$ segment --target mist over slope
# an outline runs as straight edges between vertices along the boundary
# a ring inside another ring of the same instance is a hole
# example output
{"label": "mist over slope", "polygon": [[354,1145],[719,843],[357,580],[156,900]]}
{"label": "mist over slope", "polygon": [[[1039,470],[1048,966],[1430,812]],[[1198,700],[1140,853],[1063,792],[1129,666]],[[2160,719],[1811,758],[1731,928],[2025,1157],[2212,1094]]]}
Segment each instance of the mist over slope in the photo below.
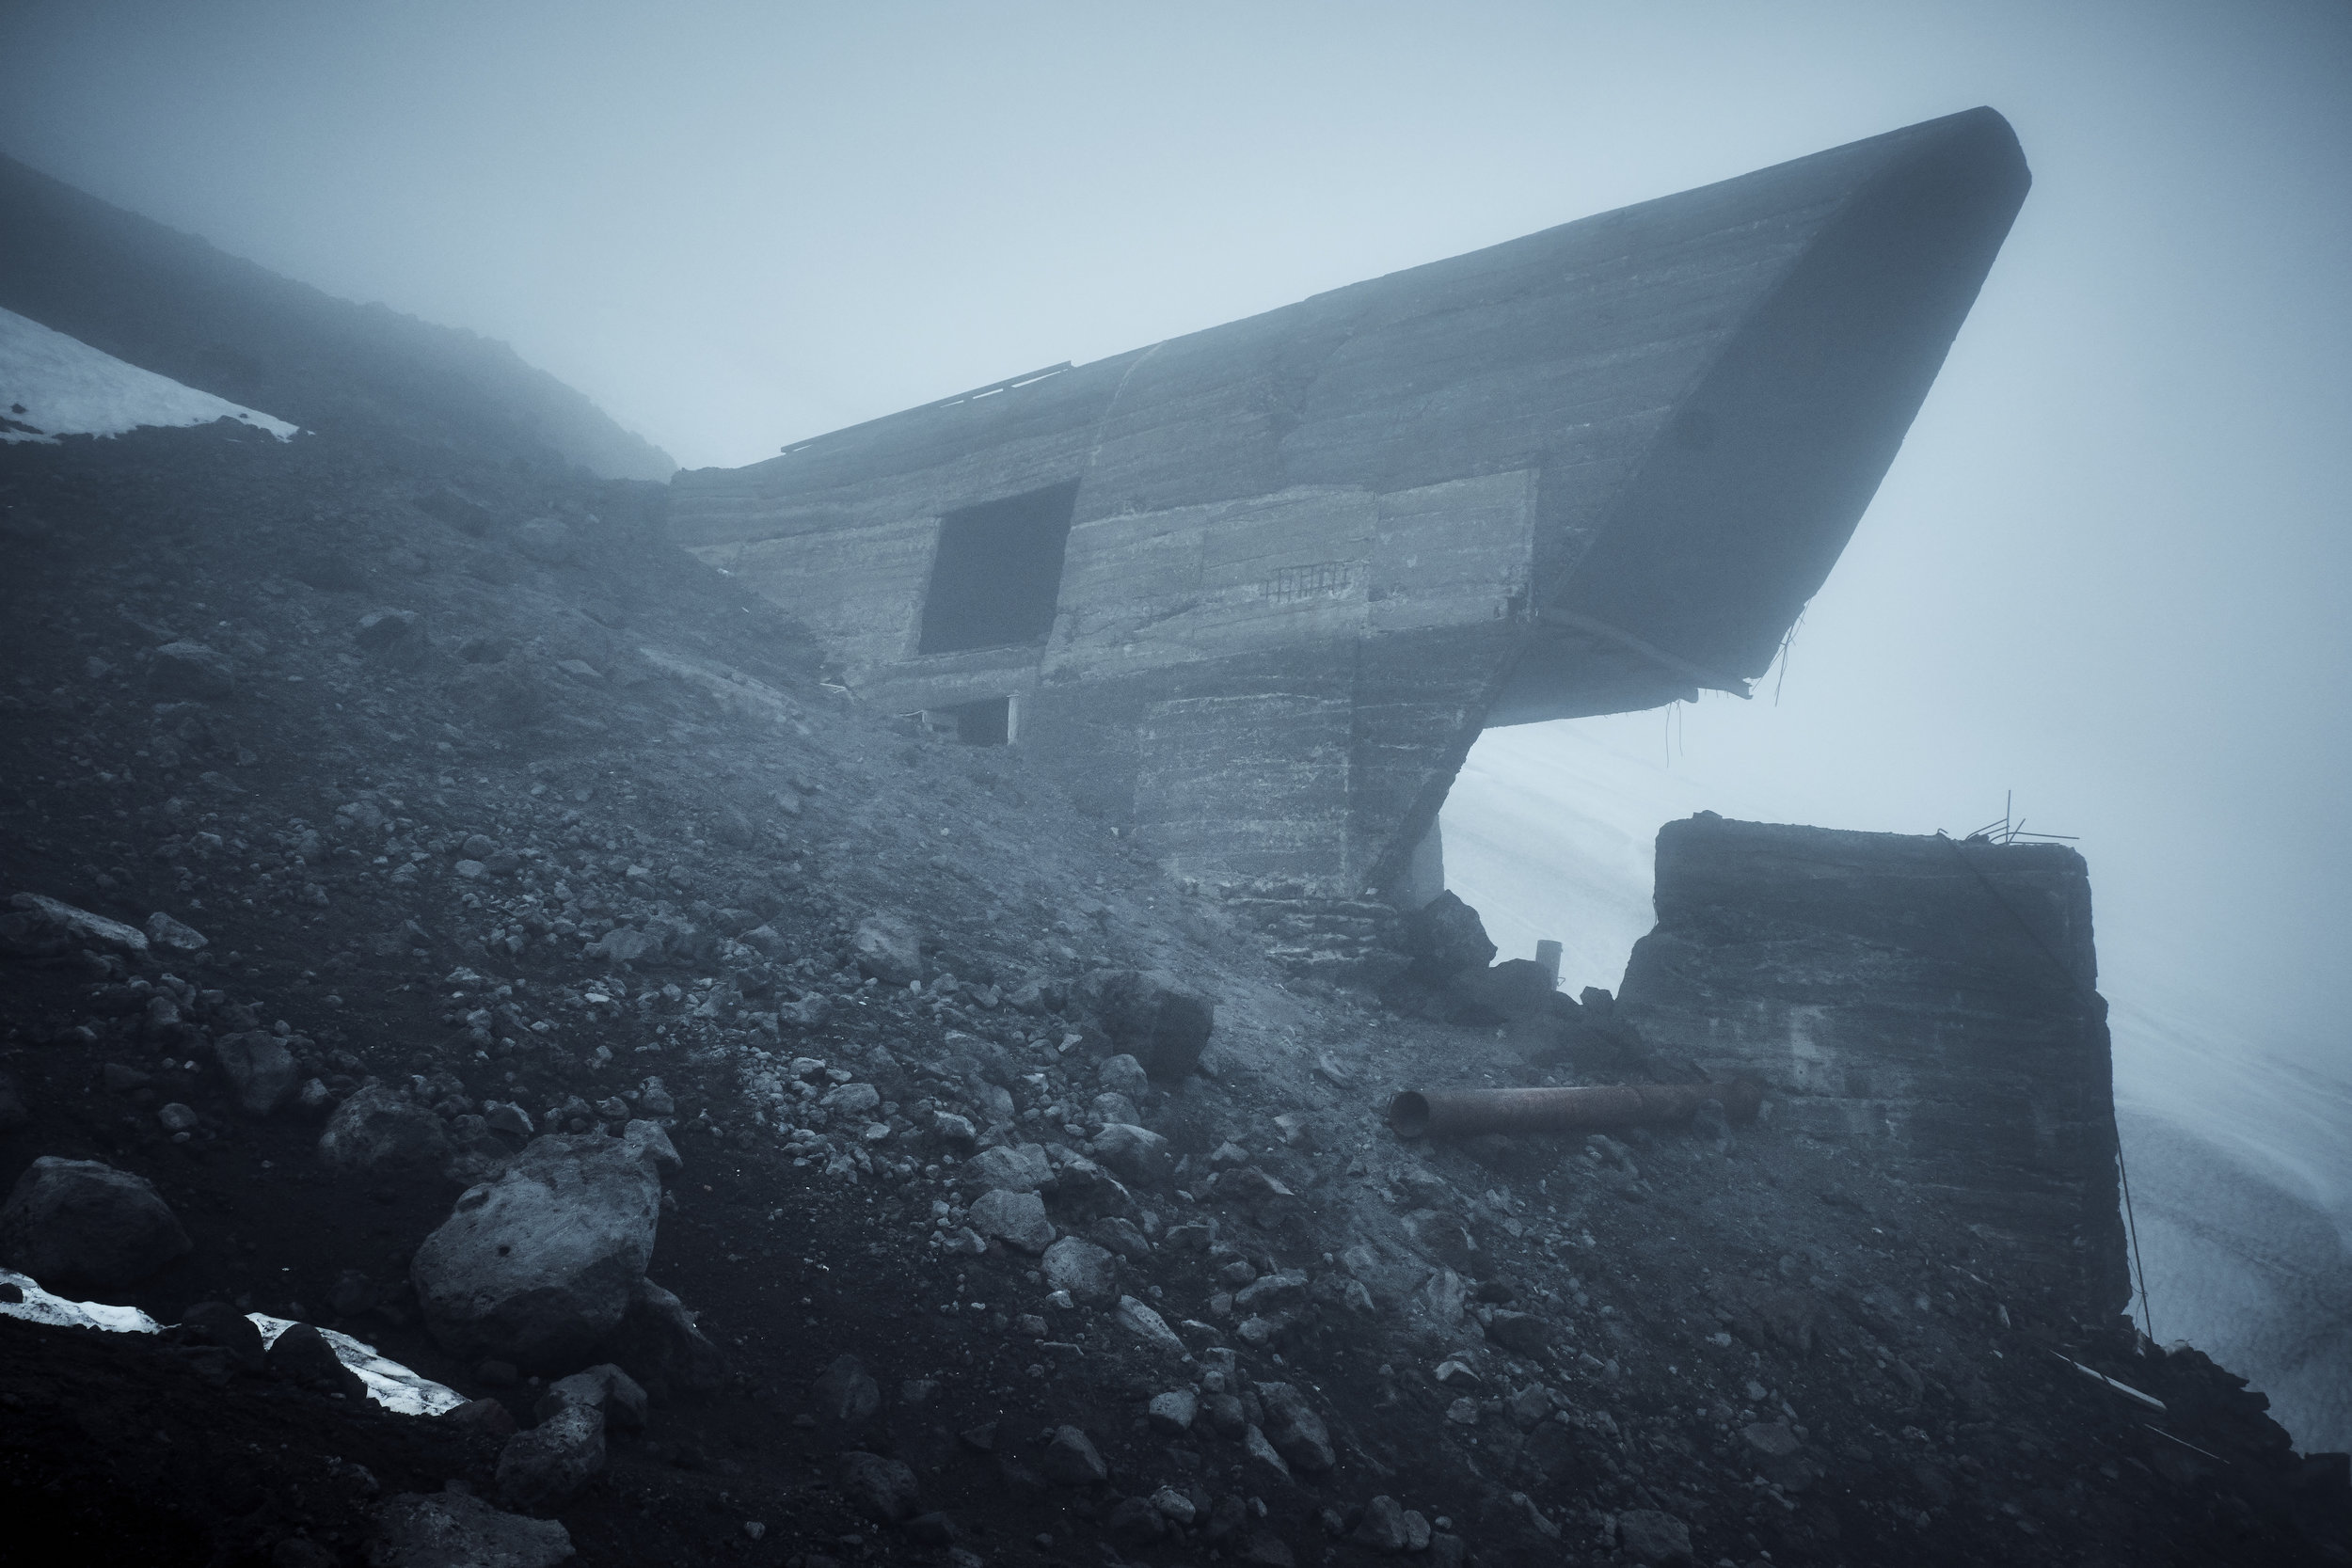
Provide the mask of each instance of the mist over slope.
{"label": "mist over slope", "polygon": [[341,300],[74,189],[14,160],[0,155],[0,306],[150,372],[237,404],[265,410],[314,431],[358,434],[398,446],[469,451],[582,468],[607,479],[665,480],[675,467],[666,453],[616,424],[583,395],[522,361],[506,344],[371,306]]}
{"label": "mist over slope", "polygon": [[[2352,1121],[2352,1083],[2297,1065],[2238,1035],[2219,996],[2138,973],[2124,955],[2101,951],[2102,990],[2110,1000],[2119,1126],[2132,1181],[2141,1251],[2159,1338],[2186,1339],[2240,1371],[2270,1396],[2276,1416],[2308,1449],[2352,1444],[2352,1164],[2341,1130]],[[1632,721],[1566,722],[1489,731],[1473,749],[1442,815],[1448,886],[1481,912],[1503,957],[1530,957],[1541,938],[1564,942],[1563,987],[1615,987],[1632,943],[1651,928],[1652,846],[1660,824],[1704,808],[1735,812],[1736,792],[1674,763],[1655,715],[1642,724],[1659,738],[1636,751]],[[2095,898],[2099,858],[2090,847]]]}

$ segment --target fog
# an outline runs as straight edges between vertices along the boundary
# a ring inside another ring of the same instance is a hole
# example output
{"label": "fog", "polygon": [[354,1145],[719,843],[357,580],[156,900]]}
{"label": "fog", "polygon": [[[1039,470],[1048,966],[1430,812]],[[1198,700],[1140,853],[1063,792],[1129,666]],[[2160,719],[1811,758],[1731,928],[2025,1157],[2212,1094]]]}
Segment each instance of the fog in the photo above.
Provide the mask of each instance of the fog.
{"label": "fog", "polygon": [[[2019,223],[1870,514],[1757,698],[1611,721],[1576,737],[1493,736],[1471,770],[1494,778],[1507,744],[1526,820],[1579,809],[1577,748],[1615,747],[1641,820],[1690,808],[1906,832],[1978,827],[2013,795],[2030,828],[2078,835],[2096,893],[2104,988],[2117,1003],[2124,1109],[2187,1118],[2280,1165],[2352,1236],[2347,1130],[2309,1107],[2346,1104],[2352,832],[2344,806],[2352,429],[2352,11],[2339,4],[1068,7],[118,4],[15,5],[0,22],[0,148],[55,175],[322,288],[505,340],[690,466],[745,464],[799,438],[1055,361],[1088,359],[1980,103],[2014,123],[2037,179]],[[1541,861],[1561,892],[1521,923],[1621,928],[1580,907],[1576,868]]]}

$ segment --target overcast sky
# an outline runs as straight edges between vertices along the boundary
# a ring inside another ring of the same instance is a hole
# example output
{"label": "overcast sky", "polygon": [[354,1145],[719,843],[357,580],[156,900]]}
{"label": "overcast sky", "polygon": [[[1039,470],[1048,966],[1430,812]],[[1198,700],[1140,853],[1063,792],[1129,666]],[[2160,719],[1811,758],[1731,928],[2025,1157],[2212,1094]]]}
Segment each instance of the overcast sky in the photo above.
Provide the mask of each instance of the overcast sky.
{"label": "overcast sky", "polygon": [[1779,704],[1709,702],[1681,717],[1682,764],[1727,785],[1722,809],[1855,827],[1964,830],[1995,816],[2010,788],[2035,826],[2083,835],[2111,984],[2185,988],[2280,1052],[2340,1065],[2352,1005],[2346,502],[2352,484],[2352,12],[2342,3],[1921,4],[922,5],[104,3],[16,4],[0,10],[0,147],[56,175],[328,291],[504,339],[690,465],[745,463],[791,440],[1061,359],[1084,361],[1374,276],[1983,103],[2012,119],[2037,178],[2020,222],[1881,497],[1802,629]]}

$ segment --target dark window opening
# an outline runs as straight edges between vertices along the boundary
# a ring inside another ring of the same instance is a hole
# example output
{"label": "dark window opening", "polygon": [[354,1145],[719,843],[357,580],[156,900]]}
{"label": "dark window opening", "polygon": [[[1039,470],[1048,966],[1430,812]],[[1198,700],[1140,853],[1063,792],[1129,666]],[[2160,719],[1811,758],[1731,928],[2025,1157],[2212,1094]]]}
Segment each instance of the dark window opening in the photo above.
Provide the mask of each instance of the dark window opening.
{"label": "dark window opening", "polygon": [[923,711],[922,721],[930,732],[969,745],[993,746],[1009,744],[1013,732],[1012,698],[1002,697]]}
{"label": "dark window opening", "polygon": [[1053,625],[1077,485],[1073,482],[944,515],[922,615],[918,653],[931,654],[1042,642]]}

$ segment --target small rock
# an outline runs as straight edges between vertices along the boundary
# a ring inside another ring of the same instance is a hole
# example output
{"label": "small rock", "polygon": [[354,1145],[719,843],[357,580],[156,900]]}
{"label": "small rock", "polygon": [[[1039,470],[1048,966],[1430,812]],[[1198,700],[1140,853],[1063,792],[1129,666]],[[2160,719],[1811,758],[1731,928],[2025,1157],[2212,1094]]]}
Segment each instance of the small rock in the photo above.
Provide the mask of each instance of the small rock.
{"label": "small rock", "polygon": [[566,1405],[576,1404],[597,1409],[604,1415],[608,1427],[629,1431],[642,1430],[647,1418],[648,1400],[645,1390],[620,1367],[606,1362],[555,1381],[537,1402],[533,1412],[543,1421]]}
{"label": "small rock", "polygon": [[384,1504],[366,1550],[369,1568],[551,1568],[575,1555],[568,1533],[563,1524],[501,1512],[468,1493],[452,1491],[439,1494],[400,1494]]}
{"label": "small rock", "polygon": [[344,1101],[330,1118],[317,1144],[323,1161],[337,1169],[371,1173],[407,1168],[440,1167],[453,1152],[440,1123],[429,1110],[403,1099],[383,1086],[365,1086]]}
{"label": "small rock", "polygon": [[1479,1410],[1476,1401],[1467,1397],[1459,1397],[1451,1402],[1445,1412],[1445,1418],[1450,1422],[1465,1426],[1477,1426],[1479,1419]]}
{"label": "small rock", "polygon": [[1123,1096],[1138,1102],[1150,1092],[1150,1078],[1141,1063],[1133,1054],[1121,1053],[1107,1057],[1099,1066],[1097,1071],[1098,1083],[1103,1090]]}
{"label": "small rock", "polygon": [[500,1497],[517,1508],[541,1509],[558,1505],[578,1493],[605,1465],[604,1417],[598,1409],[568,1404],[542,1423],[507,1440],[495,1470]]}
{"label": "small rock", "polygon": [[1057,1429],[1039,1462],[1039,1468],[1048,1481],[1060,1485],[1087,1485],[1101,1481],[1107,1477],[1107,1467],[1095,1447],[1081,1430],[1064,1424]]}
{"label": "small rock", "polygon": [[965,1163],[976,1185],[1016,1193],[1030,1193],[1054,1182],[1053,1169],[1044,1148],[1038,1144],[1002,1145],[982,1151]]}
{"label": "small rock", "polygon": [[157,1120],[167,1131],[175,1134],[193,1132],[200,1123],[200,1118],[192,1108],[183,1103],[169,1102],[161,1107],[157,1114]]}
{"label": "small rock", "polygon": [[1515,1423],[1524,1429],[1530,1429],[1549,1418],[1554,1405],[1550,1389],[1537,1382],[1511,1395],[1505,1402],[1506,1408]]}
{"label": "small rock", "polygon": [[854,1355],[842,1354],[830,1363],[812,1385],[811,1393],[822,1418],[850,1428],[862,1427],[878,1416],[882,1404],[879,1385]]}
{"label": "small rock", "polygon": [[578,557],[578,540],[571,526],[558,516],[543,516],[527,521],[518,526],[514,536],[515,548],[529,558],[546,564],[558,565],[569,563]]}
{"label": "small rock", "polygon": [[1187,1348],[1156,1310],[1133,1296],[1121,1296],[1115,1314],[1120,1323],[1153,1347],[1180,1357],[1189,1354]]}
{"label": "small rock", "polygon": [[919,1511],[919,1488],[914,1471],[901,1461],[856,1450],[842,1455],[835,1476],[834,1486],[854,1508],[878,1523],[896,1523],[912,1519]]}
{"label": "small rock", "polygon": [[1150,1499],[1152,1507],[1170,1523],[1182,1527],[1191,1527],[1201,1511],[1189,1496],[1168,1485],[1163,1485],[1154,1492]]}
{"label": "small rock", "polygon": [[1241,1437],[1248,1425],[1246,1408],[1238,1397],[1231,1393],[1212,1393],[1202,1402],[1202,1408],[1212,1428],[1221,1436],[1231,1439]]}
{"label": "small rock", "polygon": [[1382,1494],[1372,1498],[1365,1508],[1364,1515],[1350,1538],[1356,1543],[1385,1554],[1402,1553],[1409,1548],[1410,1539],[1406,1526],[1405,1512],[1395,1498]]}
{"label": "small rock", "polygon": [[1485,1325],[1487,1338],[1517,1354],[1532,1358],[1542,1355],[1549,1347],[1550,1334],[1549,1325],[1542,1319],[1528,1313],[1499,1309],[1491,1314]]}
{"label": "small rock", "polygon": [[145,1178],[95,1162],[44,1156],[35,1160],[17,1181],[0,1213],[0,1259],[49,1286],[75,1283],[112,1290],[145,1278],[193,1247],[183,1227]]}
{"label": "small rock", "polygon": [[1056,1231],[1047,1217],[1043,1199],[1035,1193],[994,1189],[983,1194],[970,1207],[970,1227],[983,1236],[1001,1240],[1009,1247],[1032,1256],[1045,1253],[1054,1243]]}
{"label": "small rock", "polygon": [[1317,1474],[1332,1469],[1336,1458],[1325,1422],[1296,1388],[1285,1383],[1258,1384],[1256,1391],[1266,1410],[1265,1436],[1294,1468]]}
{"label": "small rock", "polygon": [[1106,1125],[1090,1145],[1094,1157],[1130,1183],[1146,1188],[1163,1187],[1171,1178],[1173,1162],[1168,1138],[1141,1127],[1116,1123]]}
{"label": "small rock", "polygon": [[1116,1504],[1104,1522],[1104,1528],[1113,1540],[1131,1547],[1142,1545],[1156,1540],[1167,1530],[1166,1517],[1147,1498],[1129,1496]]}
{"label": "small rock", "polygon": [[1658,1510],[1631,1510],[1616,1514],[1619,1551],[1629,1560],[1647,1568],[1678,1568],[1692,1561],[1692,1549],[1688,1527],[1681,1519]]}
{"label": "small rock", "polygon": [[417,611],[398,609],[378,609],[365,613],[359,619],[353,632],[354,643],[363,650],[381,653],[416,647],[423,642],[422,618]]}
{"label": "small rock", "polygon": [[1236,1554],[1238,1560],[1251,1568],[1295,1568],[1295,1558],[1288,1544],[1270,1532],[1263,1529],[1252,1532]]}
{"label": "small rock", "polygon": [[229,698],[235,690],[235,662],[205,644],[183,640],[157,648],[150,673],[150,686],[159,696],[210,701]]}
{"label": "small rock", "polygon": [[501,1439],[513,1436],[519,1429],[512,1412],[503,1402],[489,1397],[469,1401],[448,1411],[442,1419],[477,1430]]}
{"label": "small rock", "polygon": [[534,1133],[534,1123],[529,1114],[519,1105],[512,1102],[489,1101],[485,1104],[483,1115],[486,1128],[493,1132],[527,1139]]}
{"label": "small rock", "polygon": [[1257,1278],[1235,1291],[1233,1300],[1236,1307],[1245,1311],[1256,1311],[1271,1307],[1304,1291],[1309,1284],[1308,1276],[1301,1271],[1293,1269],[1280,1271]]}
{"label": "small rock", "polygon": [[1245,1481],[1262,1488],[1291,1484],[1293,1478],[1289,1465],[1258,1426],[1248,1424],[1243,1434]]}
{"label": "small rock", "polygon": [[948,1148],[967,1154],[977,1145],[977,1133],[969,1118],[954,1113],[936,1112],[933,1118],[933,1132]]}
{"label": "small rock", "polygon": [[265,1364],[270,1372],[299,1386],[324,1393],[339,1393],[355,1402],[366,1398],[365,1381],[342,1363],[321,1331],[312,1324],[297,1323],[281,1331],[268,1348]]}
{"label": "small rock", "polygon": [[257,1324],[225,1302],[212,1301],[195,1304],[183,1314],[178,1329],[185,1338],[222,1349],[246,1371],[259,1373],[266,1365],[267,1350]]}
{"label": "small rock", "polygon": [[1180,1388],[1153,1396],[1147,1408],[1147,1418],[1152,1430],[1163,1436],[1178,1436],[1189,1432],[1200,1413],[1200,1399],[1190,1388]]}
{"label": "small rock", "polygon": [[1081,1238],[1066,1236],[1051,1244],[1043,1253],[1042,1268],[1049,1289],[1068,1291],[1078,1301],[1103,1306],[1118,1296],[1115,1263],[1111,1253]]}
{"label": "small rock", "polygon": [[922,942],[913,924],[896,915],[877,913],[861,920],[852,937],[853,958],[861,971],[885,985],[903,986],[922,978]]}
{"label": "small rock", "polygon": [[146,934],[152,947],[183,954],[198,952],[209,945],[209,938],[161,911],[150,915],[146,927]]}
{"label": "small rock", "polygon": [[242,1111],[250,1116],[266,1117],[275,1112],[294,1091],[299,1073],[298,1062],[283,1037],[262,1030],[248,1030],[220,1036],[214,1043],[214,1053]]}

